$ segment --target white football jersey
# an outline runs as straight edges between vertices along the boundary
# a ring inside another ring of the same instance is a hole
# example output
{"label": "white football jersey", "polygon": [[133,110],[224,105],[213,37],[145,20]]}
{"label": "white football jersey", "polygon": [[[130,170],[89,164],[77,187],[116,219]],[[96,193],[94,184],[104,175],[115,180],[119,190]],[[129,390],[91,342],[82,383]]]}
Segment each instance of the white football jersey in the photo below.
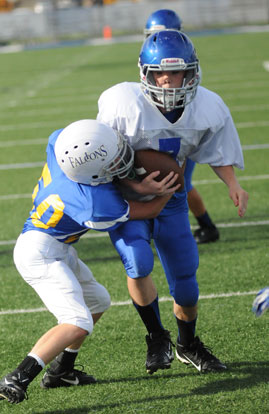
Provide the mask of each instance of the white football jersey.
{"label": "white football jersey", "polygon": [[203,164],[207,163],[214,166],[232,165],[243,170],[244,164],[242,151],[239,138],[229,110],[220,97],[215,93],[201,86],[198,87],[196,95],[192,102],[185,107],[183,114],[175,123],[169,122],[156,106],[150,103],[140,88],[140,83],[130,82],[123,82],[112,87],[103,92],[98,100],[99,112],[96,119],[109,125],[123,134],[135,150],[152,148],[157,150],[171,153],[177,160],[181,167],[186,157],[198,163]]}

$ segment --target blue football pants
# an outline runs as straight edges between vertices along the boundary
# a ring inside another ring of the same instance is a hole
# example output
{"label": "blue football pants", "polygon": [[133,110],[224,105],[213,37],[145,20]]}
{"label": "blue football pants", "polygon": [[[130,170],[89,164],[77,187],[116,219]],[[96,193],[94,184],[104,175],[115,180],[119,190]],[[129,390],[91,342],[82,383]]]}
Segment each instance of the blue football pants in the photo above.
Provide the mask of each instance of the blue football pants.
{"label": "blue football pants", "polygon": [[186,198],[186,191],[175,195],[156,219],[146,220],[135,220],[126,222],[114,230],[110,232],[110,237],[114,245],[120,256],[128,277],[136,279],[137,278],[145,277],[152,273],[154,265],[154,256],[150,243],[152,238],[153,239],[157,253],[165,273],[169,287],[170,294],[175,300],[178,305],[185,306],[193,306],[197,303],[199,294],[198,284],[196,278],[196,271],[198,267],[199,261],[197,245],[193,237],[190,226],[188,215],[188,208]]}

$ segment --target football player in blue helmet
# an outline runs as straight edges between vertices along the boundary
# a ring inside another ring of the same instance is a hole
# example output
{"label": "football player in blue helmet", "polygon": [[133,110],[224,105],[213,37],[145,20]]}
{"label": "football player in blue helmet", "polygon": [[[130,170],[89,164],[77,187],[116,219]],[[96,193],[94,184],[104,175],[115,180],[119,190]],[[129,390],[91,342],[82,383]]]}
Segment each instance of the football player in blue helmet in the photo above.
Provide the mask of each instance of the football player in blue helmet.
{"label": "football player in blue helmet", "polygon": [[[199,84],[199,76],[198,59],[193,45],[190,39],[182,32],[168,30],[164,30],[156,33],[147,38],[142,47],[139,58],[140,74],[140,78],[143,90],[147,98],[156,106],[162,108],[166,113],[176,109],[184,109],[186,105],[190,103],[195,96],[197,88]],[[168,73],[171,78],[164,88],[161,79],[163,73]],[[179,84],[178,79],[181,79],[181,86],[173,86]]]}
{"label": "football player in blue helmet", "polygon": [[[186,161],[184,176],[185,180],[185,185],[187,190],[188,196],[189,207],[194,216],[197,221],[199,228],[194,231],[194,236],[198,244],[205,243],[214,242],[219,239],[219,232],[208,213],[202,197],[192,183],[192,178],[196,163],[187,158]],[[148,19],[144,31],[147,37],[154,33],[164,29],[182,30],[182,23],[180,18],[173,10],[165,9],[156,10]],[[201,81],[201,69],[199,64],[199,71],[200,83]]]}
{"label": "football player in blue helmet", "polygon": [[161,9],[152,13],[147,20],[144,31],[144,33],[147,37],[153,33],[154,33],[161,30],[167,29],[182,30],[182,22],[179,16],[173,10],[167,9]]}
{"label": "football player in blue helmet", "polygon": [[[247,206],[248,194],[242,189],[235,176],[234,167],[243,168],[244,164],[242,150],[237,132],[228,108],[217,94],[199,85],[198,60],[193,43],[186,34],[175,30],[162,30],[149,36],[142,45],[139,60],[141,82],[122,82],[111,87],[102,93],[98,101],[99,110],[97,118],[122,134],[134,150],[147,149],[169,153],[182,168],[187,157],[196,162],[210,165],[217,175],[229,187],[229,195],[237,209],[240,217],[244,216]],[[151,275],[154,268],[154,255],[151,245],[153,241],[169,286],[169,292],[174,300],[173,312],[178,330],[176,350],[177,359],[186,364],[192,364],[198,371],[224,371],[226,367],[195,334],[198,310],[199,288],[196,276],[199,263],[199,253],[190,227],[186,188],[175,194],[155,220],[129,220],[117,229],[109,231],[110,237],[121,258],[127,277],[128,290],[139,315],[147,330],[146,341],[147,345],[146,370],[151,374],[160,369],[166,369],[170,367],[174,357],[170,334],[164,327],[161,321],[157,291]]]}

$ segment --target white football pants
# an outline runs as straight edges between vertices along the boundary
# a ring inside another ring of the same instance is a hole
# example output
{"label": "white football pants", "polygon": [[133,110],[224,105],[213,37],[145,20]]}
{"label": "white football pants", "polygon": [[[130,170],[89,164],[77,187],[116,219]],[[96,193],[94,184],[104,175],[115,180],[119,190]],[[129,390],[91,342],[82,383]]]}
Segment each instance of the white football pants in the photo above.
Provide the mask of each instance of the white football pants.
{"label": "white football pants", "polygon": [[28,231],[18,237],[14,250],[14,261],[18,271],[24,279],[37,293],[47,308],[56,318],[59,324],[66,323],[75,325],[91,333],[93,329],[93,320],[91,314],[103,312],[110,307],[110,297],[105,287],[98,283],[95,279],[90,269],[78,258],[76,250],[71,245],[65,244],[42,232],[38,231]]}

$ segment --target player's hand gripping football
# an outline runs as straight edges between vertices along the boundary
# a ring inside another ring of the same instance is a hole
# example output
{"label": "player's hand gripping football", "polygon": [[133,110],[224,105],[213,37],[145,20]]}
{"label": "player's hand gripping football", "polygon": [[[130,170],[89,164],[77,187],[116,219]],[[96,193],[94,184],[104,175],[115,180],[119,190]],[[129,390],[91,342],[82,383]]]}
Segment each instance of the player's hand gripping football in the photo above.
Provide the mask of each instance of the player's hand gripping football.
{"label": "player's hand gripping football", "polygon": [[176,183],[178,178],[178,174],[172,171],[167,175],[160,181],[156,181],[156,178],[160,175],[160,171],[154,171],[144,178],[141,182],[136,182],[134,190],[137,192],[144,195],[154,195],[161,196],[173,193],[179,189],[181,185]]}

